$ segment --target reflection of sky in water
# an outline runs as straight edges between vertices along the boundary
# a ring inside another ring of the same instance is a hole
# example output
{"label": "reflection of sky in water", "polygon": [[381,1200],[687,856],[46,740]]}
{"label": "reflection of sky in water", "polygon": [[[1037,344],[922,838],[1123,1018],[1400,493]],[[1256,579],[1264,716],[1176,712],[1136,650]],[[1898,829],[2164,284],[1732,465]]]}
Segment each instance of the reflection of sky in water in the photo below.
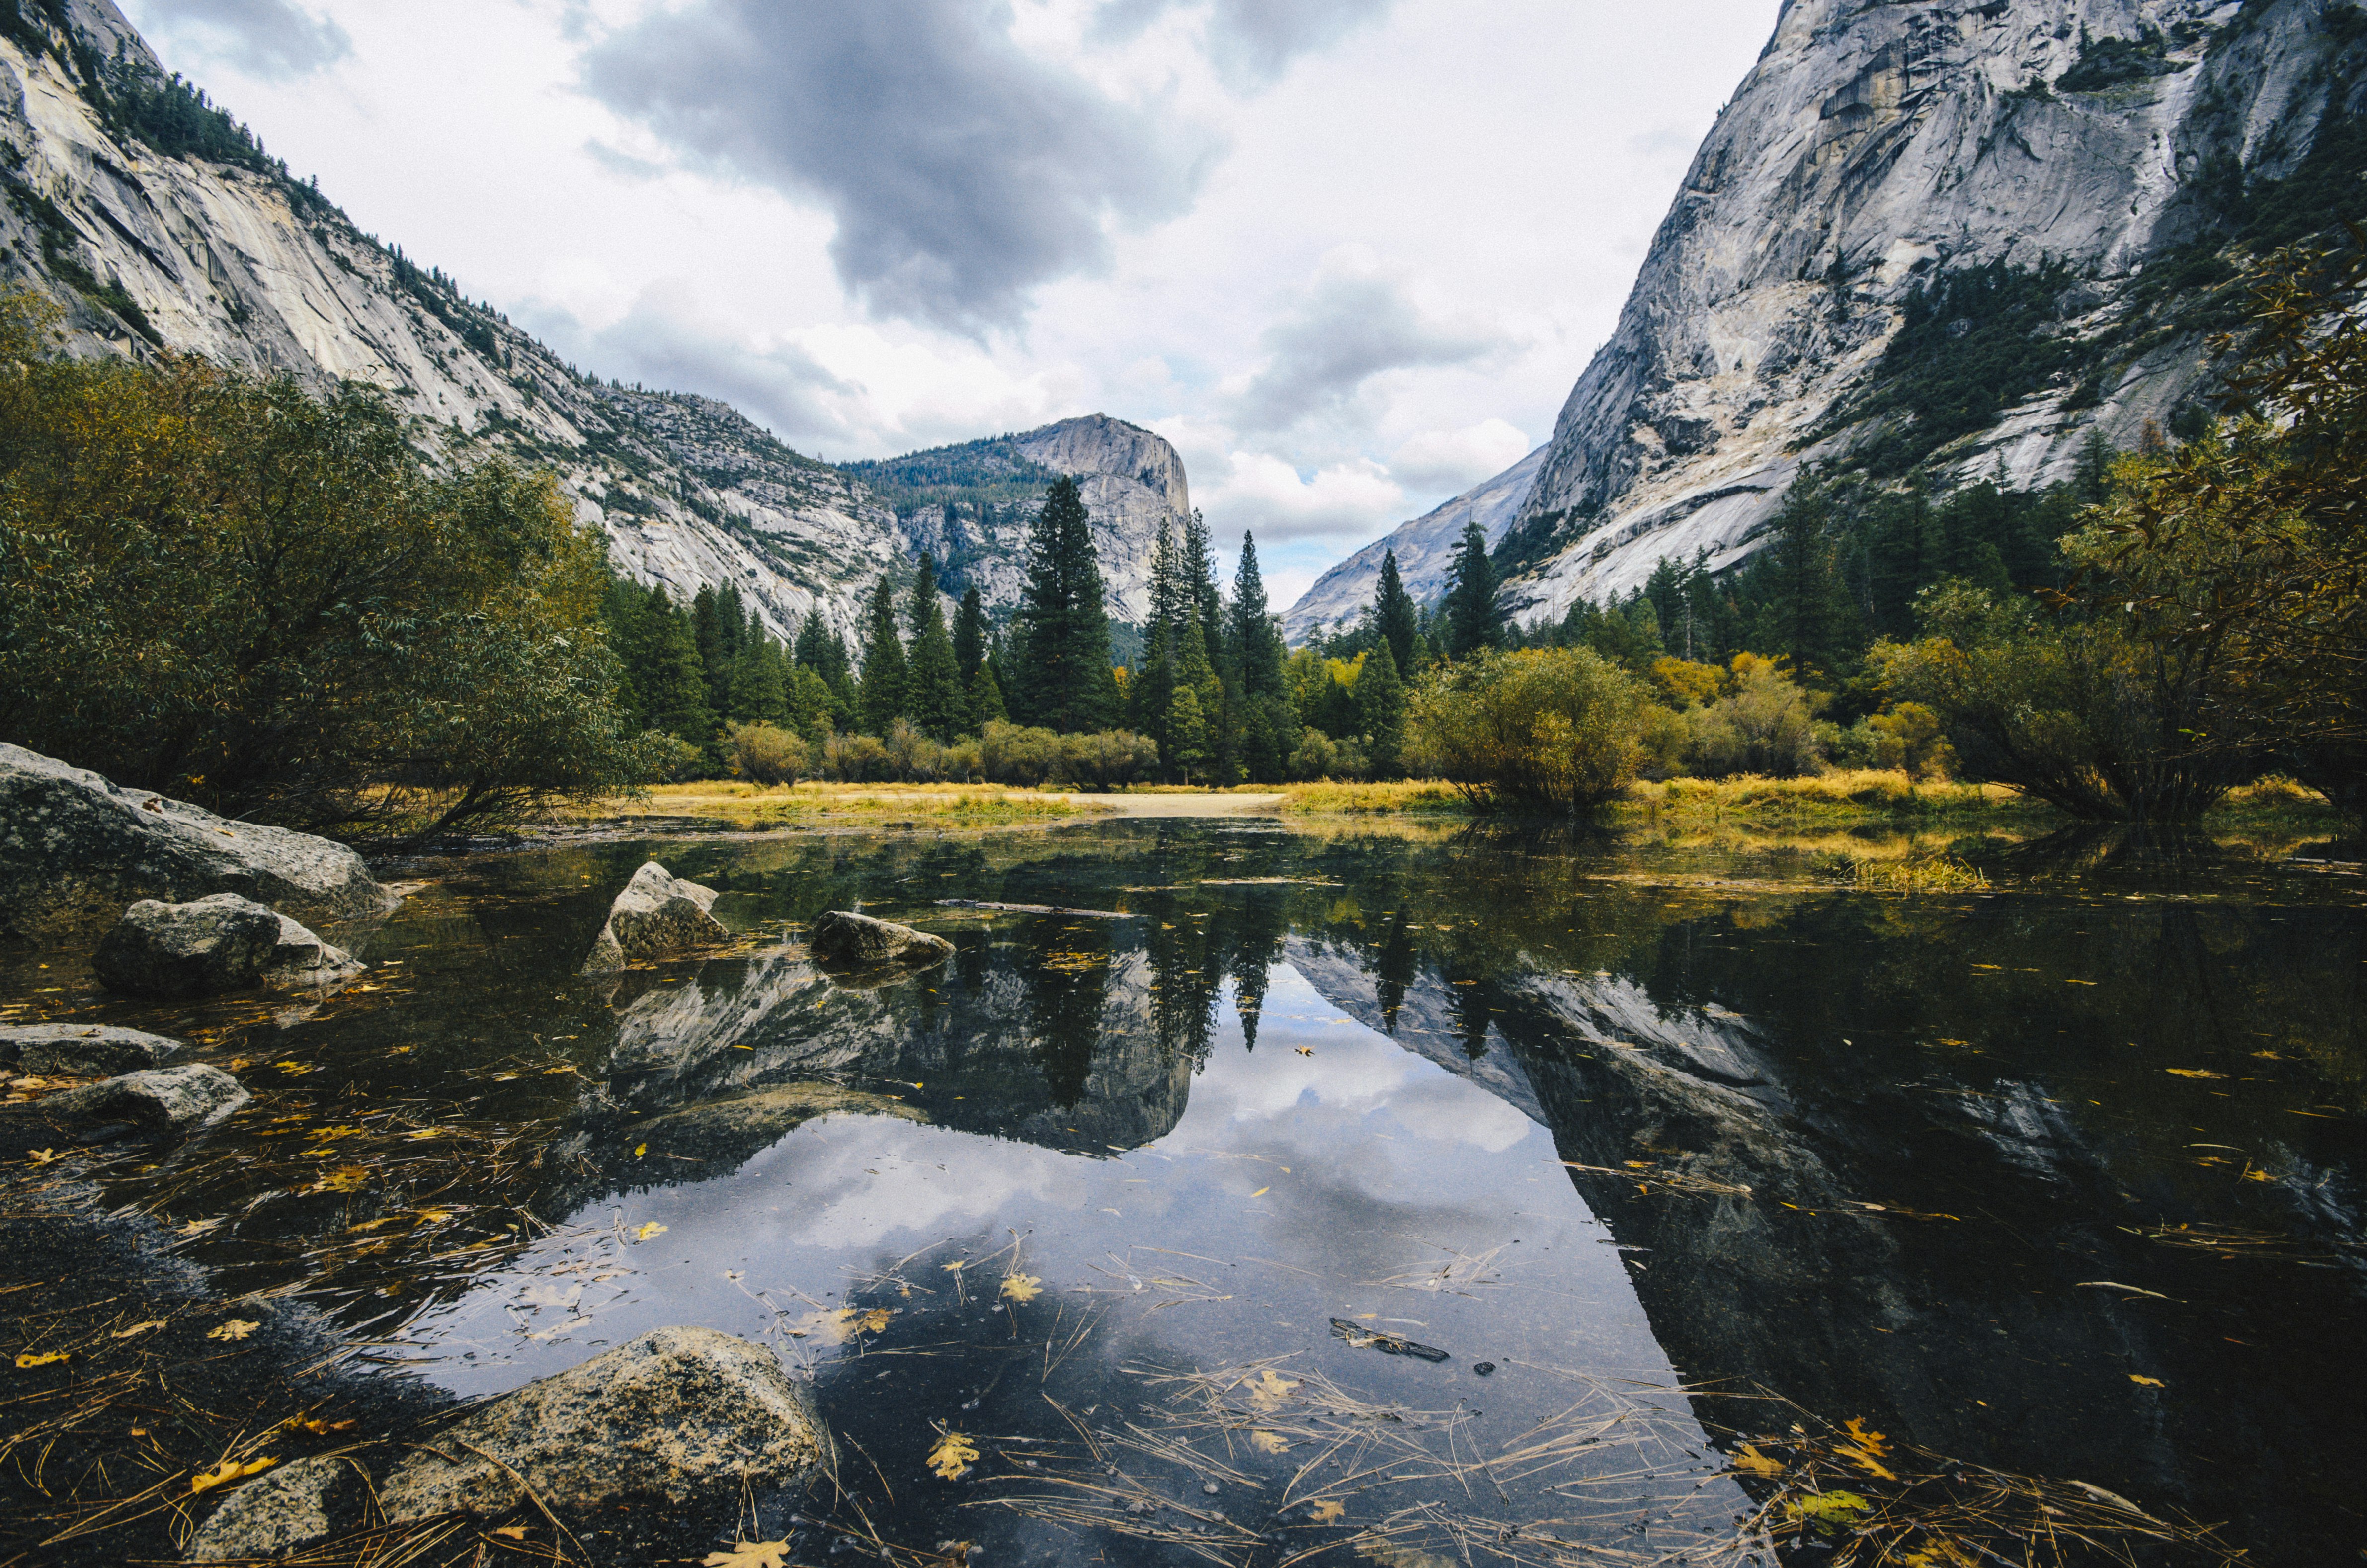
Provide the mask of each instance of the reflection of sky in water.
{"label": "reflection of sky in water", "polygon": [[[1556,1163],[1551,1134],[1492,1096],[1339,1013],[1287,967],[1274,969],[1255,1051],[1245,1050],[1230,1007],[1181,1124],[1148,1148],[1102,1160],[888,1118],[834,1115],[802,1125],[729,1175],[591,1203],[509,1271],[484,1278],[455,1304],[421,1318],[409,1336],[435,1380],[464,1393],[512,1387],[659,1325],[698,1322],[806,1351],[781,1332],[816,1303],[837,1300],[851,1279],[933,1244],[987,1255],[1020,1233],[1023,1268],[1045,1280],[1045,1306],[1079,1289],[1117,1293],[1146,1332],[1186,1364],[1216,1364],[1295,1351],[1335,1363],[1335,1376],[1468,1393],[1476,1360],[1616,1369],[1655,1382],[1670,1377],[1612,1247]],[[1329,1333],[1332,1315],[1372,1324],[1452,1351],[1440,1367],[1351,1350]],[[617,1260],[554,1278],[549,1272],[595,1258]],[[778,1324],[759,1293],[785,1309]],[[1512,1398],[1502,1374],[1489,1393]]]}

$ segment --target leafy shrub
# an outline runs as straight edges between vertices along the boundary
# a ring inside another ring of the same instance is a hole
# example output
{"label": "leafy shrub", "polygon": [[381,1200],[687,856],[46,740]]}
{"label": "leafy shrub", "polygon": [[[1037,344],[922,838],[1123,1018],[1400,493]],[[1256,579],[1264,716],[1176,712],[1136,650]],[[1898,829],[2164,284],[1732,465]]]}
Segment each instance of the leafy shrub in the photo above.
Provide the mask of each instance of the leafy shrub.
{"label": "leafy shrub", "polygon": [[1784,670],[1780,664],[1747,653],[1736,656],[1730,693],[1708,707],[1691,710],[1685,716],[1689,733],[1684,759],[1692,771],[1708,778],[1747,773],[1785,778],[1816,771],[1823,760],[1815,718],[1816,699]]}
{"label": "leafy shrub", "polygon": [[878,737],[855,733],[832,733],[825,742],[822,767],[827,776],[834,781],[848,783],[885,782],[893,778],[889,750]]}
{"label": "leafy shrub", "polygon": [[1353,736],[1334,740],[1319,728],[1306,726],[1291,753],[1288,770],[1291,779],[1302,781],[1362,779],[1369,776],[1369,763],[1362,744]]}
{"label": "leafy shrub", "polygon": [[1597,806],[1616,794],[1635,778],[1644,756],[1642,736],[1648,700],[1643,683],[1589,649],[1555,648],[1506,653],[1488,650],[1445,668],[1416,695],[1410,715],[1416,752],[1478,806],[1508,801],[1571,814]]}
{"label": "leafy shrub", "polygon": [[767,788],[795,782],[810,767],[807,744],[798,736],[767,722],[728,725],[724,736],[724,749],[731,772]]}
{"label": "leafy shrub", "polygon": [[1046,728],[1019,726],[1003,721],[991,721],[977,744],[977,771],[991,782],[1027,786],[1066,782],[1099,789],[1116,788],[1155,776],[1159,764],[1157,746],[1150,738],[1121,730],[1063,735]]}

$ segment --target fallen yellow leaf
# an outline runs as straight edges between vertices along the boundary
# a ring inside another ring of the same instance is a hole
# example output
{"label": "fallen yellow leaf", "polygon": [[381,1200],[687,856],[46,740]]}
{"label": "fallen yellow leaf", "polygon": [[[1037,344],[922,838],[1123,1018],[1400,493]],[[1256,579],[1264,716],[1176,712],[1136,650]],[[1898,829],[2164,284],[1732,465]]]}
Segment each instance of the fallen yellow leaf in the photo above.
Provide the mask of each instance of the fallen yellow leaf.
{"label": "fallen yellow leaf", "polygon": [[1343,1504],[1330,1499],[1311,1503],[1309,1517],[1314,1523],[1330,1523],[1336,1522],[1342,1518],[1345,1511]]}
{"label": "fallen yellow leaf", "polygon": [[1760,1453],[1754,1445],[1747,1443],[1740,1445],[1742,1452],[1732,1460],[1734,1471],[1770,1479],[1781,1473],[1787,1468],[1784,1462]]}
{"label": "fallen yellow leaf", "polygon": [[363,1166],[348,1165],[325,1173],[313,1186],[311,1190],[342,1193],[357,1191],[367,1185],[368,1173]]}
{"label": "fallen yellow leaf", "polygon": [[214,1469],[193,1477],[190,1491],[190,1495],[196,1495],[267,1470],[277,1462],[277,1458],[266,1457],[243,1463],[232,1460],[225,1460]]}
{"label": "fallen yellow leaf", "polygon": [[2129,1374],[2131,1381],[2144,1386],[2159,1388],[2167,1386],[2162,1381],[2139,1374]]}
{"label": "fallen yellow leaf", "polygon": [[33,1165],[43,1165],[53,1162],[61,1157],[54,1150],[47,1148],[28,1151],[28,1158]]}
{"label": "fallen yellow leaf", "polygon": [[1253,1199],[1263,1196],[1271,1190],[1271,1187],[1263,1187],[1250,1195]]}
{"label": "fallen yellow leaf", "polygon": [[119,1340],[129,1338],[140,1334],[166,1326],[166,1320],[147,1320],[113,1333],[110,1337]]}
{"label": "fallen yellow leaf", "polygon": [[1025,1303],[1034,1301],[1040,1293],[1040,1278],[1021,1274],[1012,1274],[1004,1276],[1001,1288],[1001,1296],[1016,1302]]}
{"label": "fallen yellow leaf", "polygon": [[650,1221],[639,1226],[635,1233],[635,1239],[640,1242],[645,1242],[667,1231],[669,1227],[655,1221]]}
{"label": "fallen yellow leaf", "polygon": [[16,1365],[20,1369],[28,1369],[64,1361],[70,1358],[71,1352],[21,1353],[16,1358]]}
{"label": "fallen yellow leaf", "polygon": [[702,1568],[785,1568],[787,1545],[787,1540],[757,1542],[740,1540],[730,1551],[711,1552],[702,1560]]}
{"label": "fallen yellow leaf", "polygon": [[2220,1080],[2224,1078],[2224,1074],[2200,1069],[2168,1068],[2164,1071],[2171,1075],[2192,1079]]}
{"label": "fallen yellow leaf", "polygon": [[233,1341],[243,1340],[252,1335],[260,1325],[258,1321],[232,1319],[210,1331],[206,1337],[216,1340]]}
{"label": "fallen yellow leaf", "polygon": [[527,1534],[527,1527],[521,1525],[496,1528],[490,1532],[493,1535],[515,1540],[524,1540]]}
{"label": "fallen yellow leaf", "polygon": [[979,1458],[979,1451],[968,1437],[948,1430],[944,1432],[930,1452],[926,1461],[940,1478],[949,1481],[956,1480],[968,1471],[971,1463]]}
{"label": "fallen yellow leaf", "polygon": [[1250,1441],[1252,1447],[1262,1452],[1277,1455],[1285,1452],[1289,1445],[1279,1434],[1264,1429],[1254,1429],[1250,1436]]}
{"label": "fallen yellow leaf", "polygon": [[1294,1389],[1301,1385],[1297,1381],[1281,1378],[1270,1368],[1248,1382],[1252,1405],[1262,1410],[1276,1409]]}
{"label": "fallen yellow leaf", "polygon": [[646,1142],[637,1145],[634,1151],[635,1158],[645,1156],[647,1150]]}

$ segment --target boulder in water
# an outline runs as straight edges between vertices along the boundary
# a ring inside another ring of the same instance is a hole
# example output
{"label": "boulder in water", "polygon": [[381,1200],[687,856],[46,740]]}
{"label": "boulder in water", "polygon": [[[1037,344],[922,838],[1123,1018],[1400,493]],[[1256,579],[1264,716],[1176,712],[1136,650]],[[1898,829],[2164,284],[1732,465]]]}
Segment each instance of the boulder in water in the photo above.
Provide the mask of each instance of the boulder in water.
{"label": "boulder in water", "polygon": [[945,937],[851,912],[828,911],[816,917],[809,937],[809,948],[816,957],[828,962],[852,966],[895,964],[926,965],[939,961],[954,952],[954,945]]}
{"label": "boulder in water", "polygon": [[0,1028],[0,1062],[34,1074],[116,1074],[160,1065],[168,1055],[181,1048],[181,1041],[130,1028],[76,1024],[44,1024]]}
{"label": "boulder in water", "polygon": [[28,936],[105,924],[135,900],[186,901],[221,892],[239,892],[313,921],[356,920],[383,914],[400,902],[370,876],[360,857],[348,847],[300,832],[233,821],[150,791],[121,789],[99,775],[14,745],[0,743],[0,930]]}
{"label": "boulder in water", "polygon": [[798,1483],[835,1458],[828,1430],[770,1350],[710,1327],[683,1326],[654,1330],[570,1369],[504,1395],[400,1460],[383,1480],[379,1500],[390,1525],[454,1511],[493,1517],[535,1500],[565,1517],[627,1497],[663,1498],[674,1505]]}
{"label": "boulder in water", "polygon": [[716,891],[674,876],[654,860],[642,865],[613,903],[608,919],[582,971],[594,973],[625,969],[629,963],[663,959],[729,940],[730,933],[708,913],[718,894]]}
{"label": "boulder in water", "polygon": [[316,1456],[279,1466],[232,1491],[190,1540],[183,1556],[190,1562],[250,1562],[279,1558],[337,1534],[342,1520],[360,1515],[368,1476],[353,1460],[332,1456]]}
{"label": "boulder in water", "polygon": [[44,1096],[26,1108],[32,1116],[57,1125],[72,1119],[130,1121],[156,1135],[183,1135],[224,1119],[248,1102],[250,1096],[232,1076],[212,1066],[193,1063],[135,1072]]}
{"label": "boulder in water", "polygon": [[325,942],[293,919],[234,893],[220,893],[176,905],[147,899],[134,903],[101,942],[92,960],[95,972],[110,990],[144,997],[174,999],[216,994],[265,983],[291,986],[314,986],[342,982],[363,969],[349,954]]}

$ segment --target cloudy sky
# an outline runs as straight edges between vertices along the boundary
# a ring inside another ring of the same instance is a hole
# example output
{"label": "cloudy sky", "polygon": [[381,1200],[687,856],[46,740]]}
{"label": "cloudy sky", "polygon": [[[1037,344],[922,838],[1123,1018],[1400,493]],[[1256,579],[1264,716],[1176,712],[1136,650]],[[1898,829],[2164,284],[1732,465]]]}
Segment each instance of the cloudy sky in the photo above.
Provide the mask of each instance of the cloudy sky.
{"label": "cloudy sky", "polygon": [[881,456],[1102,411],[1160,431],[1183,452],[1197,503],[1221,539],[1254,529],[1279,604],[1345,551],[1512,463],[1548,436],[1560,402],[1616,313],[1693,148],[1771,31],[1778,0],[120,0],[150,41],[373,233],[447,272],[590,372],[729,398],[798,449],[832,460]]}

